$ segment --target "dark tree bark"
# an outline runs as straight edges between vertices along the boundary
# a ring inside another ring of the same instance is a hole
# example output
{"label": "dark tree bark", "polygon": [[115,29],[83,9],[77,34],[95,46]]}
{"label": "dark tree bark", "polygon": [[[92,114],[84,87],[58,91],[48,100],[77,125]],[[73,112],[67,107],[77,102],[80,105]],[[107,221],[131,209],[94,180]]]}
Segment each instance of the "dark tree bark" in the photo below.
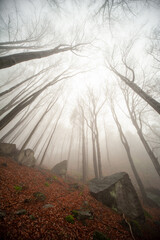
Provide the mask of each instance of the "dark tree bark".
{"label": "dark tree bark", "polygon": [[61,44],[56,47],[52,49],[48,50],[40,51],[27,52],[14,54],[6,56],[0,57],[0,69],[7,68],[17,64],[23,62],[35,59],[38,59],[50,56],[56,54],[68,51],[72,51],[76,50],[78,46],[85,45],[83,44],[78,44],[74,46],[62,44]]}
{"label": "dark tree bark", "polygon": [[[135,82],[134,84],[134,78],[132,81],[128,79],[128,78],[124,76],[120,73],[112,66],[110,65],[111,70],[128,86],[143,99],[158,113],[160,114],[160,103],[154,99],[140,88]],[[125,67],[129,68],[128,66]],[[133,73],[133,71],[131,68],[130,71],[131,69]]]}

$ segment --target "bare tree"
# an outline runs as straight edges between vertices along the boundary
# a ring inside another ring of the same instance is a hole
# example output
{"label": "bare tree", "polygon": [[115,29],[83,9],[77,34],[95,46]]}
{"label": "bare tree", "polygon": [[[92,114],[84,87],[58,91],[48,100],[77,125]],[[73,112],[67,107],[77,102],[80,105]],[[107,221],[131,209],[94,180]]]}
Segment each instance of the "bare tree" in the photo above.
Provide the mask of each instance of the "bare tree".
{"label": "bare tree", "polygon": [[7,68],[19,63],[35,59],[43,58],[46,57],[60,53],[68,51],[72,51],[73,52],[77,50],[77,49],[83,45],[85,45],[88,43],[80,43],[82,44],[77,44],[73,46],[72,45],[62,44],[59,45],[52,49],[42,51],[26,52],[14,54],[6,56],[0,57],[0,69]]}
{"label": "bare tree", "polygon": [[43,87],[27,97],[22,101],[13,109],[3,118],[0,121],[0,130],[4,128],[15,116],[27,106],[35,101],[36,98],[43,92],[48,88],[65,79],[71,78],[72,77],[78,74],[79,73],[76,73],[72,75],[65,76],[65,72],[66,73],[68,69],[58,75]]}
{"label": "bare tree", "polygon": [[57,119],[55,123],[55,125],[52,131],[51,130],[51,135],[50,135],[46,148],[45,146],[45,150],[43,154],[43,155],[39,164],[41,166],[43,164],[46,154],[51,142],[57,128],[57,126],[62,115],[65,105],[66,104],[64,104],[61,110]]}
{"label": "bare tree", "polygon": [[47,72],[49,70],[53,68],[54,66],[55,68],[55,64],[53,65],[52,65],[41,70],[37,73],[26,79],[17,84],[10,88],[0,93],[0,97],[1,97],[7,94],[12,92],[14,90],[18,88],[22,85],[24,84],[30,80],[37,77],[42,74]]}
{"label": "bare tree", "polygon": [[111,166],[110,156],[109,152],[108,143],[107,130],[106,125],[104,120],[104,126],[105,138],[106,148],[107,156],[107,160],[109,164],[110,168]]}
{"label": "bare tree", "polygon": [[85,142],[86,144],[85,137],[85,127],[84,112],[84,108],[83,110],[82,106],[80,106],[81,121],[81,125],[82,135],[81,133],[82,139],[82,168],[83,178],[83,182],[85,183],[87,179],[87,172],[86,157],[86,146]]}
{"label": "bare tree", "polygon": [[132,76],[130,80],[127,76],[128,75],[124,75],[119,72],[116,68],[116,67],[111,64],[112,63],[108,63],[110,67],[110,70],[114,72],[119,78],[121,80],[128,86],[146,102],[158,113],[160,114],[160,103],[153,98],[148,94],[141,88],[135,83],[135,74],[134,69],[129,66],[126,62],[127,61],[123,60],[124,66],[126,70],[126,74],[129,70]]}
{"label": "bare tree", "polygon": [[155,65],[154,67],[159,70],[160,68],[160,46],[159,48],[160,42],[160,29],[159,24],[153,31],[151,34],[150,38],[149,36],[150,42],[150,47],[147,52],[150,54],[155,61]]}
{"label": "bare tree", "polygon": [[117,126],[119,133],[120,138],[123,145],[126,151],[128,157],[129,163],[130,161],[131,168],[133,172],[135,177],[141,193],[143,201],[145,202],[143,203],[148,203],[148,199],[146,194],[144,186],[138,173],[133,160],[130,149],[129,144],[122,129],[121,125],[116,114],[114,106],[113,101],[114,100],[110,99],[110,105],[112,113],[113,118]]}
{"label": "bare tree", "polygon": [[28,118],[32,119],[32,114],[34,111],[34,116],[36,114],[35,111],[37,108],[40,108],[40,105],[41,101],[44,101],[44,98],[40,99],[36,104],[35,107],[30,110],[30,106],[29,105],[27,109],[24,109],[24,113],[23,115],[20,119],[20,121],[19,119],[15,125],[14,123],[14,125],[0,140],[0,142],[4,142],[5,139],[9,136],[16,130],[17,130],[18,127],[20,127],[20,125],[24,123]]}
{"label": "bare tree", "polygon": [[29,142],[36,131],[46,115],[48,114],[46,113],[50,113],[49,112],[53,107],[57,101],[58,100],[58,96],[57,98],[53,97],[48,105],[42,115],[39,119],[37,123],[35,125],[31,132],[25,141],[21,148],[21,152],[24,148],[25,150],[25,148]]}
{"label": "bare tree", "polygon": [[143,133],[142,126],[142,119],[141,115],[142,115],[144,108],[145,110],[145,105],[140,111],[139,106],[139,99],[136,98],[135,94],[132,94],[130,93],[128,88],[123,88],[121,87],[122,92],[126,103],[129,114],[130,117],[133,124],[137,131],[137,133],[139,137],[151,160],[159,176],[160,176],[160,165],[157,158],[154,154],[152,150],[146,140]]}
{"label": "bare tree", "polygon": [[88,88],[87,97],[87,101],[84,99],[79,100],[79,106],[83,109],[83,113],[84,113],[82,117],[83,117],[87,125],[91,131],[92,141],[93,160],[94,171],[96,179],[97,178],[102,178],[102,171],[101,154],[99,138],[98,121],[98,115],[103,106],[106,101],[106,99],[103,101],[98,101],[98,97],[97,99],[92,89]]}

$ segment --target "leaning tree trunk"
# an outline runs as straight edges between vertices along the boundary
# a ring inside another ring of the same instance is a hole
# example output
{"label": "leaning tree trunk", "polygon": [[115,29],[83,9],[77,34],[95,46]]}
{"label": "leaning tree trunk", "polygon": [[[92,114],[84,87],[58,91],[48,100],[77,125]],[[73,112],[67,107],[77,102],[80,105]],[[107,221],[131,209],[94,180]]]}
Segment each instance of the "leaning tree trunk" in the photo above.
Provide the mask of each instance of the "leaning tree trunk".
{"label": "leaning tree trunk", "polygon": [[54,102],[52,102],[54,98],[55,97],[53,97],[50,102],[49,104],[40,118],[31,132],[21,148],[21,151],[25,148],[31,139],[34,134],[38,128],[40,124],[43,120],[47,113],[51,110],[53,106],[56,102],[58,99],[57,97]]}
{"label": "leaning tree trunk", "polygon": [[26,131],[26,127],[29,125],[31,125],[31,123],[33,120],[33,118],[31,118],[25,123],[23,123],[25,124],[21,126],[21,127],[17,132],[16,130],[16,134],[11,138],[9,142],[11,143],[16,142],[18,137],[25,131]]}
{"label": "leaning tree trunk", "polygon": [[160,103],[154,99],[145,92],[138,86],[137,85],[137,84],[132,81],[131,81],[126,77],[119,73],[116,69],[111,66],[110,66],[112,71],[118,76],[119,76],[120,79],[135,92],[150,105],[156,112],[160,114]]}
{"label": "leaning tree trunk", "polygon": [[160,165],[158,161],[158,157],[157,159],[150,147],[145,139],[141,130],[142,129],[138,129],[137,132],[147,152],[157,172],[160,177]]}
{"label": "leaning tree trunk", "polygon": [[74,50],[76,46],[70,46],[60,45],[52,49],[48,50],[40,51],[26,52],[18,53],[1,57],[0,58],[0,69],[7,68],[19,63],[35,59],[37,59],[47,57],[56,54],[68,51],[70,51]]}
{"label": "leaning tree trunk", "polygon": [[144,186],[140,178],[135,166],[130,152],[130,148],[127,140],[124,134],[121,126],[119,122],[113,106],[113,103],[111,103],[111,109],[113,117],[118,129],[121,141],[126,151],[128,158],[129,161],[133,172],[135,177],[141,193],[143,201],[145,202],[143,203],[148,203],[148,199],[146,194]]}
{"label": "leaning tree trunk", "polygon": [[53,79],[42,88],[39,90],[35,92],[29,96],[21,102],[13,109],[2,119],[0,121],[0,130],[4,128],[8,123],[14,119],[20,111],[22,111],[25,107],[34,102],[35,99],[43,92],[47,89],[47,88],[52,86],[58,82],[59,82],[70,77],[77,75],[77,73],[73,74],[73,75],[61,77],[66,71],[65,69],[64,71]]}
{"label": "leaning tree trunk", "polygon": [[131,120],[133,124],[137,131],[137,133],[139,136],[143,145],[147,152],[159,176],[160,176],[160,165],[157,158],[156,157],[151,149],[144,136],[142,130],[139,126],[137,122],[136,115],[133,103],[132,106],[132,111],[130,108],[129,104],[129,100],[128,100],[126,95],[124,94],[125,101],[128,109]]}
{"label": "leaning tree trunk", "polygon": [[41,160],[39,166],[41,166],[43,162],[47,151],[50,145],[52,139],[57,127],[59,121],[61,116],[64,109],[65,104],[62,108],[60,113],[58,117],[52,132],[49,140],[45,150],[44,152]]}
{"label": "leaning tree trunk", "polygon": [[25,83],[34,78],[44,73],[49,70],[53,67],[53,65],[49,67],[48,67],[44,69],[43,69],[34,75],[26,79],[10,88],[0,93],[0,97],[2,97],[2,96],[11,92]]}

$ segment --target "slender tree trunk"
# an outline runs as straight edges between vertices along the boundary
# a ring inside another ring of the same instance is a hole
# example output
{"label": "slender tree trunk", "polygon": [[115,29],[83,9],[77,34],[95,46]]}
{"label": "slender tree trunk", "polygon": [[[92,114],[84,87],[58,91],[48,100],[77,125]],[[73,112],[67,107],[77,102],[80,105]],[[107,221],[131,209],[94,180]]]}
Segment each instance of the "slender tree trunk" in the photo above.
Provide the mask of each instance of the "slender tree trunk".
{"label": "slender tree trunk", "polygon": [[35,152],[40,144],[40,143],[44,136],[47,130],[48,126],[47,124],[45,128],[39,137],[38,141],[36,143],[33,148],[34,153]]}
{"label": "slender tree trunk", "polygon": [[73,47],[71,46],[60,45],[52,49],[48,50],[40,51],[26,52],[14,54],[6,56],[0,57],[0,69],[7,68],[19,63],[31,60],[36,59],[47,57],[52,55],[64,52],[74,50],[76,46]]}
{"label": "slender tree trunk", "polygon": [[57,97],[53,103],[53,101],[54,97],[53,97],[50,102],[46,109],[42,115],[33,129],[24,143],[21,149],[21,151],[25,148],[31,139],[33,135],[38,128],[40,124],[43,120],[47,113],[51,110],[53,106],[56,102],[58,99]]}
{"label": "slender tree trunk", "polygon": [[78,173],[80,169],[80,160],[81,156],[80,158],[81,154],[81,130],[79,126],[79,132],[78,145]]}
{"label": "slender tree trunk", "polygon": [[20,126],[25,120],[27,116],[26,115],[28,110],[26,111],[25,112],[21,118],[8,132],[4,135],[3,136],[0,140],[0,142],[4,142],[8,136],[12,134],[12,132],[14,132],[16,128]]}
{"label": "slender tree trunk", "polygon": [[65,104],[62,108],[60,113],[58,117],[52,132],[49,140],[45,150],[44,152],[41,160],[39,166],[41,166],[43,162],[47,151],[50,145],[52,139],[57,127],[59,121],[61,116],[64,109]]}
{"label": "slender tree trunk", "polygon": [[128,86],[135,92],[150,105],[156,112],[160,114],[160,103],[154,99],[145,92],[138,86],[137,85],[137,84],[132,81],[131,81],[126,77],[122,75],[115,69],[111,66],[110,66],[113,72]]}
{"label": "slender tree trunk", "polygon": [[89,159],[87,158],[89,158],[88,149],[88,126],[86,129],[86,140],[85,138],[86,142],[86,174],[87,174],[86,178],[88,179],[88,174],[89,164],[88,166],[89,162],[88,164]]}
{"label": "slender tree trunk", "polygon": [[65,134],[62,144],[61,151],[60,161],[64,160],[63,159],[63,156],[62,158],[63,154],[66,141],[66,136],[68,135]]}
{"label": "slender tree trunk", "polygon": [[82,121],[82,166],[83,180],[84,184],[87,180],[87,175],[86,160],[86,155],[85,140],[85,136],[84,121],[84,116],[82,119],[83,123]]}
{"label": "slender tree trunk", "polygon": [[100,147],[99,140],[99,136],[97,124],[97,117],[95,117],[95,128],[96,132],[95,136],[97,151],[98,165],[99,174],[99,178],[102,178],[103,177],[102,170],[101,155]]}
{"label": "slender tree trunk", "polygon": [[21,127],[19,130],[19,131],[16,132],[15,135],[11,138],[9,142],[12,143],[16,141],[18,137],[22,134],[23,130],[24,132],[26,128],[33,120],[33,118],[31,118],[22,126]]}
{"label": "slender tree trunk", "polygon": [[97,158],[96,154],[95,141],[95,137],[93,131],[92,132],[92,145],[93,159],[93,165],[94,169],[95,177],[96,178],[98,179],[99,177],[98,173]]}
{"label": "slender tree trunk", "polygon": [[62,77],[62,75],[68,70],[63,71],[63,72],[53,79],[42,88],[39,90],[35,92],[29,96],[21,102],[13,109],[2,119],[0,121],[0,130],[4,128],[10,121],[12,121],[15,116],[27,106],[32,103],[33,103],[36,98],[49,87],[50,87],[59,82],[70,77],[72,77],[78,74],[78,73],[68,76],[66,76]]}
{"label": "slender tree trunk", "polygon": [[104,121],[104,125],[105,137],[106,148],[107,156],[107,160],[109,164],[110,168],[111,166],[110,157],[109,153],[108,142],[107,136],[107,132],[105,124],[105,123]]}
{"label": "slender tree trunk", "polygon": [[160,165],[158,161],[158,157],[157,159],[150,147],[145,139],[141,130],[140,128],[139,130],[137,130],[139,136],[149,156],[159,176],[160,176]]}
{"label": "slender tree trunk", "polygon": [[145,190],[144,186],[140,178],[135,166],[130,152],[130,148],[127,140],[124,134],[121,126],[119,122],[115,111],[113,105],[113,103],[111,103],[111,109],[113,117],[118,129],[121,141],[126,151],[128,158],[129,161],[133,172],[135,177],[141,193],[143,201],[146,203],[148,202],[147,196]]}
{"label": "slender tree trunk", "polygon": [[74,127],[73,125],[72,129],[70,141],[68,152],[67,157],[68,162],[69,161],[71,153],[71,150],[73,146],[73,135]]}
{"label": "slender tree trunk", "polygon": [[142,131],[141,127],[139,127],[136,116],[135,109],[134,110],[135,106],[133,101],[132,104],[132,109],[130,108],[129,101],[129,95],[126,95],[124,91],[122,90],[127,107],[131,120],[133,124],[137,131],[137,135],[138,133],[140,140],[141,138],[141,141],[149,156],[159,176],[160,176],[160,165],[157,158],[156,157],[151,149],[144,136]]}

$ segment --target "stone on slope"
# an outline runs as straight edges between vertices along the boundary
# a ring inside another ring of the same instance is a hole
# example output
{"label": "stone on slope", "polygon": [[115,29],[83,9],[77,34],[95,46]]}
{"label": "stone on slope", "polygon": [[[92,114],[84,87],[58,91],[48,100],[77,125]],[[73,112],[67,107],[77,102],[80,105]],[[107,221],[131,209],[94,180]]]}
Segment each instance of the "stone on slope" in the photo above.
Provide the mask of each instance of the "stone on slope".
{"label": "stone on slope", "polygon": [[60,176],[66,176],[67,170],[67,160],[65,160],[57,164],[53,167],[51,171],[56,174]]}
{"label": "stone on slope", "polygon": [[55,207],[51,204],[45,204],[43,207],[45,209],[52,208]]}
{"label": "stone on slope", "polygon": [[96,199],[112,209],[115,209],[124,214],[131,219],[141,222],[144,222],[145,219],[143,210],[135,190],[127,173],[123,172],[119,172],[110,176],[105,177],[101,179],[94,179],[89,182],[89,187],[91,195],[95,197]]}
{"label": "stone on slope", "polygon": [[21,209],[17,211],[14,213],[17,215],[22,215],[27,213],[28,212],[24,209]]}
{"label": "stone on slope", "polygon": [[12,155],[13,154],[14,155],[15,154],[17,150],[16,149],[16,145],[14,144],[4,143],[0,143],[0,154],[3,155]]}
{"label": "stone on slope", "polygon": [[34,167],[35,165],[36,160],[34,156],[34,151],[30,149],[28,149],[20,151],[17,157],[18,162],[23,165],[30,167]]}

